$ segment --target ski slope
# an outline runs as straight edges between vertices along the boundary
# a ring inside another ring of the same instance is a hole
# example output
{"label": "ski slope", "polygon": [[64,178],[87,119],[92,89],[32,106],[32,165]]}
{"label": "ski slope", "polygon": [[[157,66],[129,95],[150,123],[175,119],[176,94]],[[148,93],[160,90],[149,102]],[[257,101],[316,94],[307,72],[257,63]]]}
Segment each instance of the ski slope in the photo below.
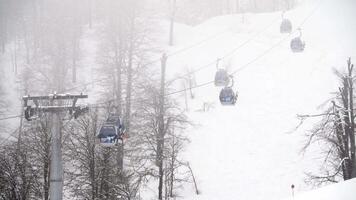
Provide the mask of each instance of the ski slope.
{"label": "ski slope", "polygon": [[[302,53],[292,53],[289,48],[289,40],[299,34],[283,35],[279,33],[280,13],[269,13],[219,16],[193,27],[176,23],[175,30],[174,47],[167,47],[168,55],[178,51],[180,52],[168,58],[167,68],[168,80],[186,73],[187,68],[198,71],[195,74],[197,85],[213,81],[215,70],[215,59],[222,58],[221,66],[226,66],[230,73],[235,72],[235,88],[239,93],[238,103],[233,107],[222,107],[218,100],[220,88],[216,88],[211,84],[194,89],[195,99],[188,99],[189,110],[188,115],[195,125],[186,132],[191,141],[183,153],[182,158],[190,163],[197,181],[200,195],[195,195],[193,185],[186,184],[178,193],[184,200],[236,200],[289,199],[291,195],[290,185],[295,184],[296,200],[322,199],[327,200],[324,195],[334,200],[339,198],[331,195],[343,190],[348,191],[355,186],[355,180],[303,194],[310,189],[304,182],[305,171],[316,171],[319,159],[317,148],[311,149],[304,156],[299,153],[305,139],[303,133],[312,127],[312,121],[307,121],[298,130],[294,130],[299,122],[295,114],[320,113],[318,106],[327,101],[337,89],[336,79],[333,73],[332,68],[344,69],[347,57],[351,57],[356,64],[356,22],[355,18],[356,0],[306,0],[302,4],[284,15],[292,21],[294,30],[302,23],[303,38],[306,42],[306,50]],[[81,62],[82,72],[77,81],[85,83],[98,79],[96,70],[95,57],[98,50],[98,37],[94,31],[87,31],[82,42],[87,56]],[[18,91],[17,85],[10,84],[16,82],[9,67],[3,70],[11,80],[3,84],[9,91]],[[96,83],[85,88],[80,88],[79,92],[87,92],[92,99],[97,100],[100,87],[94,87]],[[156,183],[147,195],[142,198],[147,199],[156,195]],[[204,103],[212,104],[213,108],[206,112],[200,111]],[[181,79],[177,79],[172,86],[177,91],[181,89]],[[184,93],[176,93],[173,97],[179,99],[184,106]],[[20,105],[11,105],[11,110],[15,110],[19,113]],[[9,99],[16,99],[19,95],[11,92]],[[1,61],[10,64],[10,59]],[[347,200],[352,198],[345,197],[340,199]]]}
{"label": "ski slope", "polygon": [[[286,13],[286,17],[292,20],[294,28],[301,26],[303,33],[303,38],[306,42],[306,50],[302,53],[292,53],[289,48],[289,40],[299,34],[283,35],[279,34],[280,13],[233,15],[216,17],[194,27],[176,24],[176,46],[169,49],[171,53],[208,38],[212,38],[192,48],[168,58],[168,73],[173,77],[186,72],[186,68],[199,69],[219,58],[223,58],[222,63],[230,73],[235,72],[235,87],[239,93],[237,105],[233,107],[222,107],[218,100],[220,88],[216,88],[211,84],[194,89],[195,99],[189,99],[189,117],[197,125],[189,130],[189,137],[191,141],[182,157],[191,163],[201,195],[195,195],[193,185],[185,187],[182,191],[184,199],[190,200],[243,199],[255,200],[266,199],[283,199],[291,196],[290,184],[296,185],[296,194],[310,189],[304,182],[305,171],[316,171],[319,163],[318,148],[312,149],[304,155],[300,154],[304,139],[303,133],[311,128],[312,121],[307,121],[299,130],[294,130],[299,123],[296,114],[316,113],[321,112],[317,107],[332,97],[332,92],[337,90],[337,80],[333,73],[333,68],[344,69],[348,57],[356,58],[356,23],[353,19],[356,2],[351,0],[324,0],[320,1],[306,1],[296,8]],[[212,64],[194,73],[198,85],[214,80],[215,65]],[[199,112],[204,102],[213,104],[214,108],[207,112]],[[242,45],[244,45],[232,54],[228,52]],[[183,99],[184,94],[176,94],[177,98]]]}
{"label": "ski slope", "polygon": [[343,200],[354,200],[355,198],[355,194],[354,189],[356,186],[356,179],[351,179],[353,180],[348,180],[344,182],[327,186],[316,190],[297,195],[293,198],[285,199],[288,200],[334,200],[338,199]]}

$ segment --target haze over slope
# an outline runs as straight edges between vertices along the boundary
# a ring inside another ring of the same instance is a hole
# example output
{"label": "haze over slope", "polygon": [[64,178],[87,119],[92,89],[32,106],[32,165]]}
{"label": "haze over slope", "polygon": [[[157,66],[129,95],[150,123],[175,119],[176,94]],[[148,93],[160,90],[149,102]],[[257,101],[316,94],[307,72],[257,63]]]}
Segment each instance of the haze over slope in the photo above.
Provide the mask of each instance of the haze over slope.
{"label": "haze over slope", "polygon": [[[184,156],[191,164],[198,182],[198,186],[202,194],[194,197],[193,187],[186,189],[185,199],[253,199],[277,199],[291,196],[290,185],[295,183],[297,192],[307,190],[304,180],[306,171],[317,170],[318,162],[317,150],[312,150],[304,157],[299,154],[304,139],[303,133],[312,127],[310,123],[291,133],[298,123],[295,114],[313,113],[318,112],[317,107],[326,101],[331,97],[330,93],[336,90],[337,82],[332,72],[333,68],[344,68],[347,57],[355,58],[356,52],[356,22],[352,19],[356,5],[352,0],[326,0],[307,2],[286,13],[286,17],[292,20],[295,29],[301,24],[303,38],[306,42],[306,50],[302,53],[292,53],[289,48],[289,40],[298,35],[298,31],[288,36],[279,34],[280,13],[235,15],[217,17],[195,27],[177,26],[176,46],[172,48],[172,53],[188,44],[210,37],[209,41],[168,59],[168,70],[173,76],[187,68],[196,69],[218,58],[224,58],[221,64],[227,66],[229,73],[238,71],[235,75],[235,87],[239,93],[238,103],[233,107],[222,107],[218,100],[220,88],[216,88],[211,84],[194,90],[196,98],[189,101],[190,109],[190,116],[199,127],[191,130],[190,135],[191,143],[188,147]],[[195,73],[198,85],[212,80],[216,69],[214,64]],[[202,107],[203,102],[213,103],[216,107],[208,112],[194,112]],[[243,44],[247,40],[252,40],[232,54],[228,52]]]}
{"label": "haze over slope", "polygon": [[[311,120],[294,132],[299,122],[296,118],[296,114],[313,113],[321,112],[316,108],[331,97],[330,93],[337,89],[337,83],[332,68],[344,69],[347,57],[356,58],[356,22],[355,18],[356,0],[312,0],[304,3],[284,15],[293,22],[294,30],[300,25],[306,45],[304,53],[291,53],[288,41],[299,34],[283,35],[279,33],[280,13],[233,15],[216,17],[194,27],[180,24],[175,25],[175,45],[168,48],[168,54],[184,49],[184,51],[168,58],[167,71],[169,80],[186,73],[186,67],[196,71],[195,76],[198,85],[212,81],[216,70],[215,65],[216,58],[222,58],[221,67],[225,66],[231,74],[235,72],[235,88],[239,93],[238,101],[235,107],[222,107],[217,99],[220,89],[208,84],[193,90],[195,99],[188,99],[189,117],[197,126],[191,127],[187,133],[191,141],[182,157],[191,164],[201,195],[196,196],[192,185],[187,185],[180,191],[186,200],[215,200],[220,199],[227,200],[246,199],[251,200],[288,198],[291,194],[290,184],[296,185],[296,194],[309,189],[304,183],[305,172],[317,170],[319,158],[316,149],[311,149],[304,157],[299,153],[304,141],[304,132],[311,128]],[[78,82],[86,83],[97,79],[95,57],[98,50],[97,43],[99,39],[94,30],[86,31],[83,39],[84,57],[82,61],[83,67]],[[17,88],[14,77],[9,75],[5,86],[8,90],[8,99],[18,99]],[[102,89],[93,84],[84,89],[80,88],[79,92],[86,91],[93,102],[99,98],[97,91]],[[205,102],[214,107],[208,112],[200,112]],[[173,86],[177,91],[183,88],[179,78]],[[184,93],[179,93],[174,96],[184,104]],[[23,108],[13,104],[11,110],[16,113]],[[205,41],[189,49],[184,48],[205,39]],[[13,74],[10,68],[6,68],[4,74]],[[2,61],[10,63],[9,57]],[[154,189],[153,196],[157,195]]]}

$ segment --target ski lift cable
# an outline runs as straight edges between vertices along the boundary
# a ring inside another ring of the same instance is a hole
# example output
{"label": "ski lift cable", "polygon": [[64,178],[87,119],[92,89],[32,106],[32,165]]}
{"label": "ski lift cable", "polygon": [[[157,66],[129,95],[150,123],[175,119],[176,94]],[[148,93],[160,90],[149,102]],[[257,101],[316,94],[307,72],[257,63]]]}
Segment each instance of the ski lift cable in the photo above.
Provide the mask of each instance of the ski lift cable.
{"label": "ski lift cable", "polygon": [[[176,51],[166,55],[168,56],[166,57],[171,57],[177,55],[186,51],[202,44],[216,37],[225,33],[230,29],[228,27],[226,30],[219,32],[200,41],[196,43],[194,43],[190,45]],[[69,88],[63,91],[64,92],[69,91],[82,87],[88,86],[92,84],[97,82],[101,82],[105,80],[106,79],[97,79],[92,81],[78,85],[71,88]],[[161,58],[159,58],[146,63],[142,66],[147,66],[161,61]]]}
{"label": "ski lift cable", "polygon": [[8,140],[9,142],[10,137],[14,137],[15,134],[18,133],[19,129],[18,127],[16,130],[11,133],[8,137],[4,138],[2,142],[1,141],[0,146],[4,145]]}
{"label": "ski lift cable", "polygon": [[[289,34],[288,36],[284,37],[272,46],[260,54],[252,60],[249,62],[243,65],[239,68],[230,74],[231,75],[233,75],[240,71],[241,71],[248,67],[252,64],[260,59],[282,44],[285,40],[289,38]],[[171,92],[166,94],[165,96],[168,96],[176,94],[187,91],[191,89],[194,89],[206,86],[211,84],[215,82],[213,81],[210,81],[203,83],[190,88],[188,88]],[[312,11],[299,25],[299,27],[305,24],[307,21],[315,12],[319,7],[322,1],[324,0],[320,0],[317,5]],[[101,103],[98,104],[104,104],[115,101],[112,99]],[[217,60],[214,60],[214,64],[216,61]],[[91,104],[94,105],[98,105],[96,104]],[[293,31],[297,31],[297,29]],[[134,99],[132,100],[136,100],[138,99]],[[233,51],[229,52],[230,53]],[[227,56],[226,54],[225,57]]]}
{"label": "ski lift cable", "polygon": [[[245,64],[236,70],[232,73],[229,75],[233,75],[240,71],[241,71],[249,66],[272,51],[274,49],[280,45],[287,39],[289,38],[289,35],[280,40],[271,47],[266,50],[255,58],[249,62]],[[325,0],[320,0],[308,16],[305,17],[303,21],[299,24],[299,27],[303,26],[310,18],[310,17],[314,15],[316,11],[320,6],[320,4]],[[193,90],[194,89],[208,85],[212,83],[214,83],[214,81],[210,81],[205,83],[197,85],[198,86],[192,87]],[[190,89],[191,89],[192,88],[186,88],[188,89],[179,90],[171,93],[166,94],[169,95],[170,95],[186,91]],[[294,32],[298,30],[297,28]]]}
{"label": "ski lift cable", "polygon": [[[273,49],[277,47],[285,41],[289,36],[286,36],[279,41],[270,48],[265,51],[249,62],[245,64],[236,70],[232,73],[229,75],[233,75],[240,71],[241,71],[272,51]],[[187,91],[191,89],[194,89],[209,85],[210,84],[214,83],[214,81],[210,81],[195,86],[193,87],[180,90],[169,93],[168,93],[164,96],[167,96]],[[300,27],[305,24],[316,11],[324,0],[320,0],[316,6],[308,16],[300,23],[298,27]],[[248,42],[253,40],[253,38],[251,38],[245,42],[223,56],[222,58],[225,58],[232,54],[240,48],[248,43]],[[112,99],[107,101],[99,103],[91,104],[92,106],[97,105],[109,103],[115,101]],[[273,20],[273,22],[269,24],[266,28],[267,30],[274,22]],[[20,117],[22,116],[12,116],[8,118],[14,118]],[[263,29],[261,32],[257,33],[258,34],[253,37],[255,37],[264,31]],[[198,71],[202,69],[202,67],[194,71]],[[102,81],[103,79],[99,80],[99,79],[95,81]],[[174,79],[168,82],[169,83],[175,80]],[[87,84],[87,85],[92,84],[92,82],[88,83]],[[3,118],[5,119],[0,119],[1,120],[6,120],[7,118]],[[217,62],[216,61],[215,59],[213,63]],[[187,74],[186,74],[182,76],[184,76],[189,75]],[[202,66],[205,67],[209,65],[207,65]],[[294,33],[297,29],[292,32]],[[188,73],[190,74],[195,72]],[[211,65],[211,63],[208,64]],[[134,100],[136,99],[131,99]]]}
{"label": "ski lift cable", "polygon": [[[255,58],[232,73],[229,75],[233,75],[240,71],[241,71],[249,66],[272,51],[273,49],[277,47],[285,41],[288,37],[289,36],[287,36],[283,38],[278,42]],[[175,94],[187,91],[187,90],[194,89],[206,86],[211,84],[215,82],[214,81],[211,81],[197,85],[193,87],[180,90],[169,93],[168,93],[164,96],[169,96]],[[305,24],[308,20],[315,12],[319,7],[319,6],[323,0],[320,0],[317,5],[312,11],[302,22],[299,26],[300,27]],[[9,140],[10,137],[13,137],[14,134],[17,133],[18,129],[17,129],[0,143],[0,147],[1,146],[6,143],[5,142]],[[17,116],[13,116],[2,118],[0,118],[0,120],[4,120],[16,118],[20,117],[23,115],[19,115]],[[94,105],[105,104],[105,102],[101,103],[91,104]],[[115,100],[108,100],[110,101],[106,101],[106,103],[114,101]],[[230,52],[232,53],[236,50],[232,51]],[[229,55],[225,55],[224,57],[228,56]],[[293,33],[297,30],[299,29],[296,29]]]}
{"label": "ski lift cable", "polygon": [[172,53],[168,54],[167,53],[167,57],[171,57],[175,55],[179,54],[193,48],[202,44],[206,42],[211,40],[211,39],[215,38],[220,35],[222,35],[222,34],[227,32],[230,28],[228,28],[224,30],[213,35],[208,37],[205,39],[191,45],[180,49]]}
{"label": "ski lift cable", "polygon": [[[15,137],[16,138],[14,135],[17,133],[19,133],[19,128],[16,129],[16,130],[11,133],[8,137],[4,138],[0,144],[0,146],[4,145],[11,137]],[[66,126],[71,120],[71,119],[67,121],[63,126],[63,127],[67,127]],[[20,116],[13,116],[13,118],[22,117],[22,115],[18,115]]]}
{"label": "ski lift cable", "polygon": [[[209,84],[214,83],[214,81],[210,81],[205,83],[199,84],[198,85],[188,88],[171,92],[164,95],[165,96],[169,96],[175,94],[184,92],[189,90],[192,89],[198,88],[209,85]],[[105,108],[105,106],[101,106],[99,105],[103,105],[114,102],[116,100],[114,99],[111,99],[101,102],[90,104],[89,107],[94,108]],[[132,101],[141,102],[148,100],[142,99],[134,98],[130,100]],[[122,102],[122,105],[126,104],[124,103],[126,102]]]}
{"label": "ski lift cable", "polygon": [[[268,24],[257,33],[239,45],[231,50],[227,53],[221,57],[219,57],[219,61],[220,60],[224,59],[232,55],[239,50],[251,42],[257,37],[264,32],[269,28],[277,21],[281,18],[279,17],[278,17],[274,19],[273,20],[272,22]],[[192,71],[175,78],[171,79],[173,80],[168,81],[168,83],[174,82],[176,80],[185,77],[189,75],[200,71],[213,65],[214,64],[216,64],[216,59],[214,59],[214,60],[204,65],[203,65]]]}
{"label": "ski lift cable", "polygon": [[[275,22],[279,20],[279,17],[274,19],[273,20],[272,22],[268,24],[257,33],[239,45],[223,56],[222,55],[221,59],[224,59],[248,44],[261,34],[266,30],[272,26]],[[171,57],[177,55],[186,51],[202,44],[205,42],[209,41],[214,38],[226,32],[227,32],[228,29],[225,30],[217,33],[205,39],[191,45],[183,48],[167,55],[167,57]],[[213,60],[213,61],[201,66],[195,70],[187,73],[168,81],[168,83],[174,82],[176,80],[187,76],[191,74],[195,73],[204,69],[211,66],[211,65],[216,63],[216,59]],[[97,82],[101,82],[105,80],[106,79],[98,79],[92,81],[69,88],[64,91],[70,91],[78,88],[87,86]],[[147,66],[161,61],[161,58],[159,58],[144,64],[143,66]]]}
{"label": "ski lift cable", "polygon": [[[243,47],[253,40],[262,33],[266,30],[271,26],[273,25],[275,21],[279,20],[279,16],[278,18],[275,18],[271,23],[264,27],[261,31],[256,34],[240,45],[233,49],[229,52],[223,56],[218,59],[224,59],[227,57],[232,55],[241,48]],[[176,78],[175,78],[168,82],[169,83],[170,83],[176,80],[189,75],[197,72],[212,65],[212,64],[216,63],[216,60],[213,61],[203,66],[202,66],[191,72],[189,72]],[[309,19],[316,11],[320,6],[320,5],[323,1],[324,0],[320,0],[309,15],[306,17],[304,19],[298,26],[299,28],[306,23]],[[274,48],[267,50],[268,52],[264,52],[263,54],[266,54],[270,51]],[[284,40],[277,43],[281,43],[289,37],[287,37],[283,39]],[[299,29],[297,29],[293,31],[294,34],[297,30]],[[231,74],[234,74],[238,72],[235,72]],[[241,70],[236,70],[239,71]]]}
{"label": "ski lift cable", "polygon": [[0,121],[11,119],[18,118],[22,116],[23,115],[17,115],[15,116],[10,116],[2,118],[0,118]]}
{"label": "ski lift cable", "polygon": [[[259,55],[249,62],[245,64],[238,69],[233,72],[228,75],[233,75],[242,70],[246,68],[261,58],[269,53],[275,48],[277,47],[289,37],[286,37],[284,38],[270,48],[265,51]],[[171,95],[186,91],[190,89],[194,89],[208,85],[214,83],[214,81],[210,81],[205,83],[197,85],[197,86],[180,90],[166,94],[168,95],[166,96]]]}
{"label": "ski lift cable", "polygon": [[[233,75],[243,70],[253,63],[257,61],[259,59],[266,55],[281,44],[287,39],[289,38],[289,35],[283,38],[272,46],[272,47],[268,49],[262,53],[257,57],[241,67],[236,70],[229,75]],[[312,15],[314,15],[323,0],[320,0],[317,4],[313,9],[309,15],[305,17],[303,21],[299,24],[298,28],[293,31],[292,34],[293,34],[298,31],[300,31],[300,27],[304,25]]]}
{"label": "ski lift cable", "polygon": [[274,49],[276,48],[281,44],[287,39],[290,37],[288,36],[287,36],[283,38],[276,43],[271,47],[269,48],[265,51],[260,54],[252,60],[242,66],[236,70],[229,74],[232,75],[233,75],[245,69],[252,64],[261,58],[269,53]]}
{"label": "ski lift cable", "polygon": [[169,96],[175,94],[187,91],[187,90],[194,89],[206,86],[211,84],[215,82],[214,81],[211,81],[207,82],[197,85],[193,87],[188,88],[176,91],[169,93],[168,93],[164,96]]}
{"label": "ski lift cable", "polygon": [[[224,30],[206,38],[190,45],[182,48],[174,52],[170,53],[167,54],[167,57],[171,57],[177,55],[186,51],[202,44],[213,39],[222,34],[227,32],[230,28],[228,28]],[[161,60],[161,58],[154,60],[144,64],[143,66],[146,66],[154,63],[162,61]]]}

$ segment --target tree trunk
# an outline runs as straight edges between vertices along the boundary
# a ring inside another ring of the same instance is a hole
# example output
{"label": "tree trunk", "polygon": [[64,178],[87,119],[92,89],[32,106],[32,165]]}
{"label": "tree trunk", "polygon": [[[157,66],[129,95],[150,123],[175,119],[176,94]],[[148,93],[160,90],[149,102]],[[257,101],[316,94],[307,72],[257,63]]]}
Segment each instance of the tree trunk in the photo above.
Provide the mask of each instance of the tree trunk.
{"label": "tree trunk", "polygon": [[165,128],[164,121],[165,109],[164,111],[165,97],[165,80],[166,62],[167,58],[165,54],[162,56],[161,71],[161,86],[160,90],[159,113],[159,119],[158,117],[159,123],[158,131],[157,152],[159,173],[158,176],[159,176],[158,197],[159,200],[163,200],[163,180],[164,176],[163,163],[164,155],[163,157],[164,143],[164,134]]}
{"label": "tree trunk", "polygon": [[109,161],[110,155],[110,151],[104,150],[103,155],[103,166],[104,166],[102,170],[101,185],[101,196],[106,197],[103,199],[109,199],[109,193],[110,189],[108,183],[110,176],[109,178],[110,159]]}
{"label": "tree trunk", "polygon": [[49,189],[50,185],[48,180],[49,180],[50,175],[49,170],[50,165],[48,161],[46,161],[45,160],[44,165],[43,174],[44,172],[43,178],[44,182],[43,186],[44,194],[44,200],[49,200]]}
{"label": "tree trunk", "polygon": [[130,129],[131,113],[131,103],[132,83],[132,71],[133,59],[134,41],[134,37],[135,23],[134,18],[131,19],[130,36],[130,40],[128,56],[128,60],[127,79],[127,85],[126,92],[127,90],[126,99],[126,125],[125,123],[126,130],[129,134]]}
{"label": "tree trunk", "polygon": [[356,148],[355,143],[355,126],[354,119],[355,117],[353,111],[353,78],[352,74],[353,68],[353,64],[351,64],[351,60],[350,57],[348,61],[349,81],[349,100],[350,104],[349,108],[350,116],[349,115],[351,127],[349,128],[351,129],[349,133],[350,142],[351,164],[352,168],[351,169],[351,177],[349,178],[355,178],[356,176],[356,161],[355,152]]}
{"label": "tree trunk", "polygon": [[197,195],[199,195],[199,192],[196,181],[195,176],[194,176],[192,168],[191,168],[189,163],[187,163],[187,167],[188,167],[192,177],[195,189]]}
{"label": "tree trunk", "polygon": [[[116,103],[117,101],[116,111],[119,116],[121,116],[122,112],[122,87],[121,82],[122,84],[122,77],[121,79],[122,73],[122,67],[123,59],[122,44],[121,38],[120,36],[119,49],[119,53],[116,47],[115,54],[115,59],[117,70],[117,78],[116,97]],[[119,145],[117,153],[118,159],[117,157],[118,164],[117,162],[119,171],[121,171],[123,168],[123,163],[124,153],[123,155],[124,147],[122,143],[121,145]],[[131,75],[130,80],[131,83],[132,79],[132,74],[131,70],[129,70]],[[130,91],[127,93],[130,93],[130,97],[131,95],[131,88]],[[127,106],[131,106],[130,104]],[[130,113],[130,108],[129,111]]]}
{"label": "tree trunk", "polygon": [[89,19],[88,18],[89,22],[89,29],[92,29],[92,6],[93,8],[92,4],[92,0],[88,0],[88,5],[89,9],[88,7],[89,12],[88,13],[88,17]]}
{"label": "tree trunk", "polygon": [[[91,135],[87,135],[89,143],[90,158],[89,163],[89,173],[91,185],[91,190],[92,200],[95,200],[97,197],[97,188],[95,172],[95,142],[91,139],[92,137]],[[96,117],[95,117],[93,122],[96,124]],[[93,130],[96,130],[96,125],[94,125]],[[95,131],[93,135],[95,138]],[[94,143],[91,143],[92,142]]]}
{"label": "tree trunk", "polygon": [[170,186],[169,197],[173,197],[174,181],[174,169],[176,156],[175,151],[176,151],[175,146],[175,136],[173,132],[172,139],[172,151],[170,167]]}
{"label": "tree trunk", "polygon": [[77,71],[76,60],[74,57],[72,60],[72,82],[75,83],[76,83],[77,77]]}
{"label": "tree trunk", "polygon": [[171,14],[170,25],[169,40],[169,45],[172,46],[173,46],[174,25],[175,18],[176,6],[176,0],[173,0],[172,6],[171,10],[172,8]]}
{"label": "tree trunk", "polygon": [[45,144],[45,155],[43,159],[43,182],[44,180],[43,185],[44,195],[44,200],[49,200],[49,193],[50,181],[49,183],[50,175],[50,170],[49,172],[50,166],[50,158],[49,160],[50,154],[50,145],[48,141],[49,141],[47,127],[45,127],[45,132],[46,130],[45,136],[45,140],[44,138]]}
{"label": "tree trunk", "polygon": [[122,45],[121,34],[119,34],[120,39],[119,44],[117,47],[117,42],[115,42],[115,63],[117,72],[116,89],[116,104],[117,102],[116,110],[117,114],[121,116],[122,112],[122,72],[123,54]]}
{"label": "tree trunk", "polygon": [[1,53],[5,53],[6,37],[7,25],[5,16],[5,12],[4,8],[6,8],[6,5],[1,5],[4,7],[0,7],[0,43]]}

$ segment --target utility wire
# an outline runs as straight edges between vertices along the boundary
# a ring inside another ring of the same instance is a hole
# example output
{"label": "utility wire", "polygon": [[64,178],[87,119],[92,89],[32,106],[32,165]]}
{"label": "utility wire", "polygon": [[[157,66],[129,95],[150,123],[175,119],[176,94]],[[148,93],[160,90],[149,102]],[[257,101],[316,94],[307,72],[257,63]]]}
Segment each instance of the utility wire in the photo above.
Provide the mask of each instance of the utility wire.
{"label": "utility wire", "polygon": [[[280,18],[278,17],[279,18],[275,18],[272,22],[267,25],[259,32],[240,45],[233,49],[229,52],[223,56],[218,59],[224,59],[227,57],[232,55],[237,51],[246,45],[270,27]],[[261,57],[267,54],[281,43],[289,37],[285,37],[275,45],[271,48],[261,54],[261,55],[232,73],[232,75],[237,73],[237,72],[242,70],[257,60]],[[198,68],[193,71],[189,72],[171,80],[171,81],[167,82],[170,83],[176,80],[184,77],[202,70],[206,68],[211,66],[211,65],[216,63],[216,60],[213,61],[208,63]],[[323,0],[320,0],[309,15],[306,17],[304,19],[299,25],[298,27],[300,27],[306,23],[319,7]],[[292,33],[292,34],[296,32],[297,30],[296,28]]]}
{"label": "utility wire", "polygon": [[[230,75],[233,75],[240,71],[244,70],[252,64],[260,59],[269,53],[274,49],[280,45],[287,39],[288,39],[290,35],[287,35],[280,40],[272,46],[260,54],[249,62],[243,65],[239,68],[231,73]],[[176,94],[187,91],[191,89],[194,89],[206,86],[211,84],[215,82],[213,81],[209,81],[192,87],[167,93],[165,96],[168,96]],[[312,11],[299,25],[299,27],[305,24],[309,18],[313,15],[320,5],[323,0],[320,0],[317,5]],[[231,55],[240,48],[242,47],[239,47],[248,43],[248,41],[252,41],[251,37],[249,40],[235,48],[223,56],[222,58],[226,58],[226,57]],[[111,99],[104,102],[99,103],[95,104],[92,104],[92,106],[103,104],[106,104],[115,101],[114,99]],[[268,24],[265,28],[266,29],[274,23],[274,20],[272,23]],[[132,101],[140,101],[140,99],[132,99]],[[292,32],[292,34],[296,32],[298,30],[297,29]],[[257,33],[257,35],[263,32],[264,31]],[[215,60],[214,63],[216,62]]]}
{"label": "utility wire", "polygon": [[15,134],[18,133],[19,129],[18,127],[14,132],[11,133],[8,137],[4,138],[2,142],[1,141],[0,146],[4,145],[8,140],[9,142],[10,137],[14,137]]}
{"label": "utility wire", "polygon": [[22,116],[23,115],[15,115],[17,116],[12,116],[1,118],[0,117],[0,121],[11,119],[18,118]]}
{"label": "utility wire", "polygon": [[[223,59],[227,58],[227,57],[232,55],[240,49],[247,45],[266,30],[272,26],[280,17],[276,17],[272,22],[268,24],[257,33],[251,37],[241,44],[231,50],[227,53],[218,59]],[[171,81],[167,82],[170,83],[176,80],[184,77],[189,75],[200,71],[211,66],[217,62],[215,58],[214,60],[206,64],[199,67],[192,71],[175,78],[174,77]]]}
{"label": "utility wire", "polygon": [[[277,47],[287,39],[288,39],[289,36],[286,36],[276,43],[273,46],[262,53],[257,57],[233,72],[232,71],[231,75],[237,74],[236,73],[243,70],[248,67],[248,66],[264,56],[270,52],[275,48]],[[299,25],[297,29],[296,29],[290,34],[293,34],[298,31],[298,28],[299,28],[305,24],[310,17],[314,14],[315,14],[316,10],[318,9],[320,5],[323,0],[320,0],[309,15],[304,18],[304,19]]]}
{"label": "utility wire", "polygon": [[[280,17],[276,17],[272,22],[268,24],[263,28],[258,33],[251,37],[241,44],[236,47],[220,58],[221,59],[223,59],[231,55],[252,41],[258,36],[273,25]],[[225,30],[217,33],[205,39],[191,45],[183,48],[167,55],[167,57],[171,57],[177,55],[186,51],[202,44],[226,32],[227,32],[228,29]],[[214,60],[206,64],[199,67],[195,70],[182,75],[167,82],[170,83],[176,80],[197,72],[202,70],[216,63],[216,59],[214,59]],[[98,79],[93,81],[75,86],[71,88],[66,89],[65,91],[70,91],[81,87],[90,85],[97,82],[101,82],[105,80],[106,79]],[[147,66],[161,61],[161,58],[157,59],[156,59],[144,64],[143,66]]]}
{"label": "utility wire", "polygon": [[196,43],[178,50],[177,51],[167,55],[167,57],[171,57],[175,55],[179,54],[193,48],[202,44],[205,42],[209,41],[214,38],[226,32],[228,32],[226,31],[230,29],[229,28],[225,30],[217,33],[209,37],[207,37],[207,38]]}
{"label": "utility wire", "polygon": [[[0,146],[4,145],[8,140],[9,142],[10,137],[14,137],[15,134],[18,133],[19,129],[18,127],[14,132],[11,133],[8,137],[4,138],[2,142],[1,141]],[[63,125],[62,126],[64,127],[71,122],[72,118],[70,119]],[[22,117],[22,115],[18,115],[20,116],[14,116],[14,118],[17,117]]]}
{"label": "utility wire", "polygon": [[[174,52],[167,55],[167,57],[171,57],[177,55],[186,51],[202,44],[218,36],[223,34],[223,33],[227,32],[228,29],[225,30],[220,32],[219,32],[196,43],[194,43],[188,46],[178,50]],[[101,82],[105,80],[103,77],[102,79],[98,79],[72,87],[64,90],[63,92],[70,91],[78,88],[87,86],[97,82]],[[156,63],[161,61],[161,58],[160,58],[148,62],[143,65],[143,67]]]}
{"label": "utility wire", "polygon": [[[255,58],[246,64],[245,64],[230,74],[231,75],[233,75],[240,71],[244,70],[246,68],[255,62],[269,53],[274,49],[284,42],[285,40],[289,38],[289,35],[287,35],[287,36],[283,38],[276,43],[271,47],[267,49],[267,50],[263,52]],[[316,10],[320,7],[320,5],[323,1],[324,0],[320,0],[309,15],[305,17],[303,21],[300,23],[298,27],[300,27],[306,23],[310,18],[311,16],[315,14]],[[201,87],[214,83],[214,81],[210,81],[202,84],[200,84],[192,88],[193,89]],[[191,89],[191,88],[187,88],[185,89],[176,91],[168,94],[169,95],[178,93],[186,91]],[[227,54],[223,56],[225,57],[228,56],[228,55],[233,53],[235,50],[232,51]],[[291,33],[295,33],[298,29],[296,29]]]}
{"label": "utility wire", "polygon": [[[243,70],[258,60],[269,53],[274,49],[284,42],[285,40],[289,38],[289,35],[280,40],[271,47],[262,53],[252,60],[231,73],[230,75],[234,75],[238,72]],[[262,33],[264,30],[269,28],[275,21],[274,19],[273,22],[269,24],[260,32],[242,44],[232,50],[226,54],[222,57],[220,58],[225,58],[231,55],[236,51],[244,46],[251,41],[258,35]],[[214,81],[209,81],[192,87],[180,90],[175,91],[170,93],[168,93],[164,96],[169,96],[175,94],[187,91],[191,89],[194,89],[206,86],[210,84],[214,83]],[[299,27],[300,27],[305,24],[316,11],[319,7],[323,0],[320,0],[317,5],[312,11],[299,25]],[[92,104],[90,105],[93,106],[102,104],[106,104],[114,101],[114,99],[111,99],[104,102]],[[208,64],[201,67],[188,74],[182,75],[185,76],[198,71],[210,65],[212,64],[210,62],[209,65]],[[21,117],[21,115],[19,116],[13,116],[1,119],[0,117],[0,120],[4,120],[14,118]],[[160,59],[155,61],[150,62],[150,63],[154,63],[155,62],[160,61]],[[98,79],[97,82],[104,80],[102,79]],[[85,84],[88,85],[94,83],[92,82]],[[292,33],[296,33],[297,29],[292,32]],[[174,80],[169,81],[169,83],[175,80],[177,79],[172,79]],[[132,99],[133,102],[137,99]],[[189,47],[185,48],[188,49]],[[182,51],[179,52],[183,52],[183,49]],[[190,45],[193,46],[195,45]],[[215,60],[214,63],[216,62]]]}

